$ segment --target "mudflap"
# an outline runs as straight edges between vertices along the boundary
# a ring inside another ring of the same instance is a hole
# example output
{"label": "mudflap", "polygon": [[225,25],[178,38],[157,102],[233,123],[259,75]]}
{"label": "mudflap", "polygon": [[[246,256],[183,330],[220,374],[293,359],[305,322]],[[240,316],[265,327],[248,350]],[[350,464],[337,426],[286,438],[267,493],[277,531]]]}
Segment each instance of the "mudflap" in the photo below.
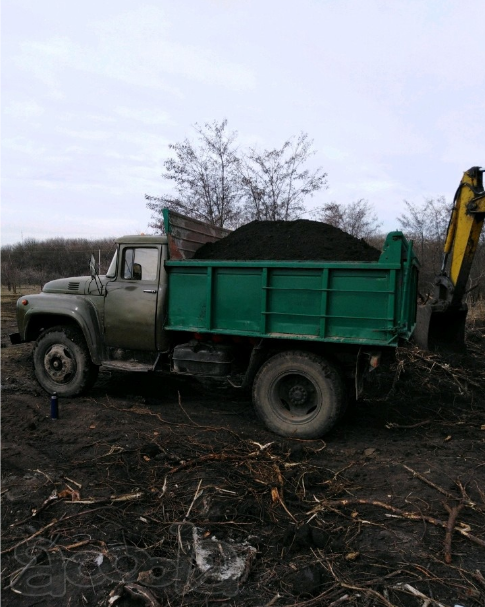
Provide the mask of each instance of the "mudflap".
{"label": "mudflap", "polygon": [[416,326],[413,335],[413,339],[417,345],[423,349],[435,351],[440,350],[446,351],[461,352],[465,351],[466,347],[465,342],[465,328],[467,312],[467,307],[463,306],[456,308],[449,307],[445,309],[440,308],[434,305],[426,305],[422,306],[418,306],[417,313]]}
{"label": "mudflap", "polygon": [[16,332],[18,333],[13,333],[9,334],[10,341],[12,345],[15,345],[23,343],[22,340],[20,333]]}

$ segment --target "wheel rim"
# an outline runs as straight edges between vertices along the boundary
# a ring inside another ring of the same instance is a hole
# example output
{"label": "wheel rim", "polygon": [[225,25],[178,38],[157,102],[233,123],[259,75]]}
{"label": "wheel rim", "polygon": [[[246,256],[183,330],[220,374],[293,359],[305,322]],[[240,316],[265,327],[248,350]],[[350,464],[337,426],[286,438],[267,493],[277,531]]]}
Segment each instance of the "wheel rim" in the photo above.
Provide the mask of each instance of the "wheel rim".
{"label": "wheel rim", "polygon": [[322,395],[319,388],[309,375],[304,373],[293,371],[295,372],[280,374],[273,382],[271,388],[271,405],[274,413],[284,421],[290,421],[293,423],[305,423],[314,418],[318,413],[322,404]]}
{"label": "wheel rim", "polygon": [[76,362],[72,352],[65,346],[61,344],[55,344],[48,349],[44,358],[44,367],[48,375],[55,383],[62,384],[69,383],[74,377],[76,373]]}

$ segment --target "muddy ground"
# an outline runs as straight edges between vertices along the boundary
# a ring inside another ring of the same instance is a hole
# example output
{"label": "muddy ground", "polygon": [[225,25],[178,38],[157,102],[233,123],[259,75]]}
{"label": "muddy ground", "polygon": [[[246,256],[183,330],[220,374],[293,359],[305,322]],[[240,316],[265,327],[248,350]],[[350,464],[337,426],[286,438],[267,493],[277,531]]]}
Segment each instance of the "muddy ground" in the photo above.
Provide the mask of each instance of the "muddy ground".
{"label": "muddy ground", "polygon": [[143,375],[102,372],[96,386],[84,397],[60,400],[58,421],[51,420],[49,398],[38,386],[32,374],[31,345],[7,346],[7,333],[14,330],[12,295],[2,301],[2,605],[9,606],[163,605],[332,606],[485,606],[485,323],[475,320],[469,329],[469,354],[448,359],[411,348],[398,349],[396,360],[375,377],[367,399],[351,407],[336,429],[320,441],[285,440],[266,431],[256,418],[248,399],[234,391],[202,388],[186,381]]}

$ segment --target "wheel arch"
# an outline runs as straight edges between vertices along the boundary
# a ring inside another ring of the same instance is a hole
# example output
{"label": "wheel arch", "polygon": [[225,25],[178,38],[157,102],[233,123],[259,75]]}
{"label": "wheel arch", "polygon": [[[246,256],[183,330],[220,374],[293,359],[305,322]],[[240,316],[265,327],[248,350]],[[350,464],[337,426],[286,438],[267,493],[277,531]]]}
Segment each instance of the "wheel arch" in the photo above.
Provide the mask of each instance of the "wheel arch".
{"label": "wheel arch", "polygon": [[24,341],[28,342],[35,341],[44,330],[57,326],[69,326],[78,328],[82,333],[86,342],[93,363],[97,365],[101,365],[103,358],[103,353],[102,332],[96,311],[92,305],[85,301],[78,298],[74,305],[65,306],[65,303],[61,306],[56,302],[50,307],[61,307],[62,310],[56,312],[52,312],[45,306],[41,307],[35,305],[27,311],[24,321]]}
{"label": "wheel arch", "polygon": [[[259,352],[253,363],[248,365],[247,376],[245,379],[245,384],[250,386],[261,366],[270,358],[278,353],[287,352],[304,352],[317,355],[323,358],[341,370],[343,375],[347,377],[346,367],[354,368],[359,350],[359,346],[337,344],[317,341],[305,340],[277,339],[263,339],[253,350]],[[353,375],[349,377],[353,380]]]}
{"label": "wheel arch", "polygon": [[44,330],[36,341],[33,351],[33,362],[35,376],[41,387],[48,393],[55,393],[63,397],[72,397],[82,393],[94,385],[100,367],[92,362],[90,353],[83,335],[78,325],[74,323],[68,324],[64,323]]}

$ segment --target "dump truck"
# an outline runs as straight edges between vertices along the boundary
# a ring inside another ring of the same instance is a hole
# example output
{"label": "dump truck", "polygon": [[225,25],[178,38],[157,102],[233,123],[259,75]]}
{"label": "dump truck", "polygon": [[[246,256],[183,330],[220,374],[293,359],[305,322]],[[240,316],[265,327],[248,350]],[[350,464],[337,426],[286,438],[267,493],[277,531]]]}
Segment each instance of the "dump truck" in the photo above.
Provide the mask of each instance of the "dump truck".
{"label": "dump truck", "polygon": [[227,382],[233,386],[251,392],[256,412],[270,430],[284,436],[311,439],[320,437],[331,429],[343,413],[349,396],[361,395],[366,374],[378,366],[382,353],[392,349],[412,335],[416,320],[418,262],[411,243],[399,231],[389,233],[379,258],[376,262],[195,260],[191,257],[201,245],[225,237],[229,232],[165,209],[165,234],[127,236],[117,239],[114,257],[106,275],[98,275],[92,257],[90,275],[54,280],[45,284],[40,294],[20,296],[17,305],[18,332],[11,335],[11,343],[34,342],[33,359],[36,378],[46,393],[72,398],[93,386],[100,367],[110,370],[149,373],[159,372]]}

